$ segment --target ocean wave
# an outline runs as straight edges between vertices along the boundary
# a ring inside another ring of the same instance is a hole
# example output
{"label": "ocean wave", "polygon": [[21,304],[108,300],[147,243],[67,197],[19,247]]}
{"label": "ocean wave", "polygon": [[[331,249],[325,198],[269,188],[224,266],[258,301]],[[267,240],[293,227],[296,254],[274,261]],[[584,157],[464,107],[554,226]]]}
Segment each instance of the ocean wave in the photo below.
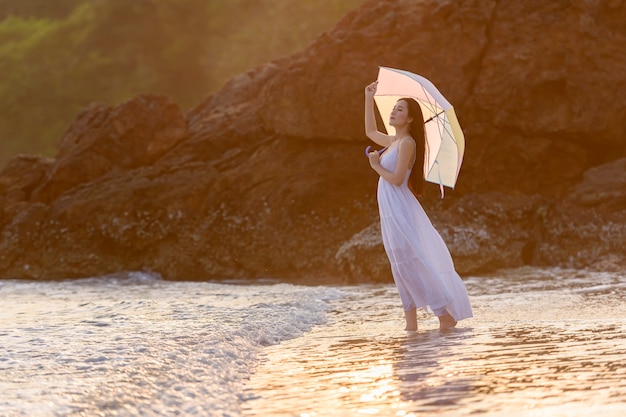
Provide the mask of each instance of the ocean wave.
{"label": "ocean wave", "polygon": [[268,285],[232,285],[220,283],[168,282],[153,274],[129,273],[80,280],[55,282],[3,281],[4,314],[0,315],[0,325],[5,349],[0,355],[4,379],[1,383],[0,407],[6,415],[98,415],[104,413],[133,416],[179,414],[183,409],[185,415],[238,415],[243,386],[261,359],[264,347],[300,337],[315,326],[326,323],[330,302],[343,295],[337,288],[307,287],[286,284]]}

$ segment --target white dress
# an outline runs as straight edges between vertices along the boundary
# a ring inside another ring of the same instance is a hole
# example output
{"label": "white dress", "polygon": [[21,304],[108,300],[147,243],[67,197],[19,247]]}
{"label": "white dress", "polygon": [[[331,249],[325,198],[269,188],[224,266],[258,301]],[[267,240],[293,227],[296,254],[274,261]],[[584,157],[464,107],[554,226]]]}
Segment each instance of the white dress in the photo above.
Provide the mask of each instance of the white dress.
{"label": "white dress", "polygon": [[[391,265],[392,274],[405,310],[416,308],[423,308],[441,317],[447,312],[457,321],[472,317],[472,311],[465,285],[455,270],[453,261],[445,243],[430,221],[420,204],[408,187],[409,170],[401,186],[396,186],[380,177],[378,184],[377,196],[381,223],[381,230],[385,249]],[[382,167],[390,171],[395,171],[398,155],[398,146],[385,152],[381,158]]]}

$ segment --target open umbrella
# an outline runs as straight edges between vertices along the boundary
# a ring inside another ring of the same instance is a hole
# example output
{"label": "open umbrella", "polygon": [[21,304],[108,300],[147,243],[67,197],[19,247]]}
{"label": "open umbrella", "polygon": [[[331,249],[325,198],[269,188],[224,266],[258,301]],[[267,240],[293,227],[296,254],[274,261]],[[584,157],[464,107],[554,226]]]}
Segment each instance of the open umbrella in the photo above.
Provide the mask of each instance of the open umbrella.
{"label": "open umbrella", "polygon": [[405,97],[414,98],[419,103],[423,113],[425,125],[426,141],[424,168],[424,175],[426,180],[440,185],[443,199],[443,185],[454,189],[462,162],[465,148],[465,140],[453,107],[429,80],[421,76],[407,71],[384,67],[380,67],[379,72],[377,89],[374,99],[388,134],[392,132],[388,117],[398,99]]}

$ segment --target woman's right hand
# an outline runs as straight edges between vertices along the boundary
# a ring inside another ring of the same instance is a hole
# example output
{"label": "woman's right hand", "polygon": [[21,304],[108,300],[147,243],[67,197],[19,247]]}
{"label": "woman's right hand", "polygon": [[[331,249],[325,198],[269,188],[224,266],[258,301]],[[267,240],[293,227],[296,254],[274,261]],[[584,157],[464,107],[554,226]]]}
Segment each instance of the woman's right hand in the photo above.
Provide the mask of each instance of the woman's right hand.
{"label": "woman's right hand", "polygon": [[365,135],[374,142],[382,147],[386,147],[390,144],[393,137],[378,131],[375,115],[374,104],[374,95],[376,94],[377,90],[378,81],[374,81],[365,87],[364,119],[365,125]]}
{"label": "woman's right hand", "polygon": [[369,98],[373,98],[376,92],[377,88],[378,81],[374,81],[365,87],[365,96]]}

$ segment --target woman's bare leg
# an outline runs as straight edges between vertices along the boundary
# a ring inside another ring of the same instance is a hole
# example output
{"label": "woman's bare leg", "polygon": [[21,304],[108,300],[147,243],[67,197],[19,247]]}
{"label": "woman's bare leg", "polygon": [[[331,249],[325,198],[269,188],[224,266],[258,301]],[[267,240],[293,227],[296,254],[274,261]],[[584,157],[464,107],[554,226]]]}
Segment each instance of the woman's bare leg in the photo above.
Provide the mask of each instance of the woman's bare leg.
{"label": "woman's bare leg", "polygon": [[405,310],[406,326],[405,330],[408,331],[417,331],[418,329],[416,310],[416,308],[414,308],[409,310]]}

